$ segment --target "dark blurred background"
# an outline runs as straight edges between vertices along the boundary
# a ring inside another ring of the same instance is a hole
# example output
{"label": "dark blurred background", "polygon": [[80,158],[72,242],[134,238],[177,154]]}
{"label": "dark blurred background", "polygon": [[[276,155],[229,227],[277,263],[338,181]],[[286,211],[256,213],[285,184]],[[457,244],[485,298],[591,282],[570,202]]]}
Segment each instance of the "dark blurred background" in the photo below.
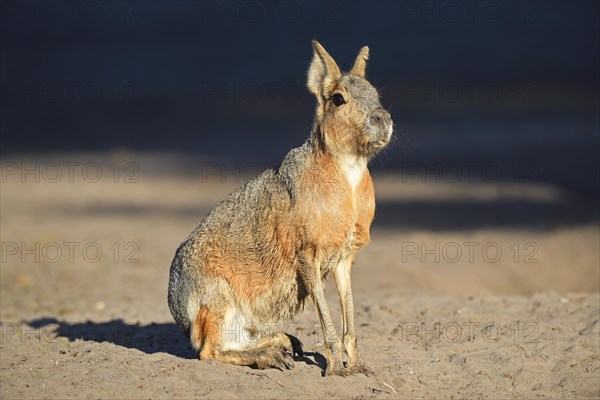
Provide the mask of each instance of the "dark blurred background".
{"label": "dark blurred background", "polygon": [[599,5],[597,1],[526,2],[493,1],[477,2],[326,2],[58,1],[5,1],[1,3],[1,151],[3,158],[23,154],[117,150],[167,152],[186,156],[276,164],[290,148],[301,144],[310,131],[315,103],[303,85],[311,56],[311,38],[319,39],[343,68],[348,70],[361,46],[369,45],[372,53],[367,72],[395,119],[397,140],[387,154],[374,161],[374,170],[393,170],[427,179],[454,178],[489,181],[510,180],[556,184],[585,200],[596,201],[599,196]]}

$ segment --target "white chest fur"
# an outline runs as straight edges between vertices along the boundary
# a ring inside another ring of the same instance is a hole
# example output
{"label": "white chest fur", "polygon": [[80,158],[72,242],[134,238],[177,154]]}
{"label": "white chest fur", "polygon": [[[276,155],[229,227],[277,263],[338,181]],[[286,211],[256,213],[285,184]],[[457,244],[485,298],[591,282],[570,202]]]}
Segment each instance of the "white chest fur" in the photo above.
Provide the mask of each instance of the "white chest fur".
{"label": "white chest fur", "polygon": [[340,166],[353,192],[355,192],[367,168],[367,161],[364,157],[350,156],[345,156],[340,159]]}

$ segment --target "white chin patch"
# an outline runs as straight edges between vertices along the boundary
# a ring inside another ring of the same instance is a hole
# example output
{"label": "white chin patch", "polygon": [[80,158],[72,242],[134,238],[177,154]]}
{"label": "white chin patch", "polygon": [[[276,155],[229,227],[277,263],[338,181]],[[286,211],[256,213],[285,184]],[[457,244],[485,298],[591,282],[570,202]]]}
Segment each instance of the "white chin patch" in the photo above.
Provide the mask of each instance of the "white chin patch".
{"label": "white chin patch", "polygon": [[388,129],[387,136],[387,140],[389,141],[392,135],[393,131],[393,127],[391,124]]}

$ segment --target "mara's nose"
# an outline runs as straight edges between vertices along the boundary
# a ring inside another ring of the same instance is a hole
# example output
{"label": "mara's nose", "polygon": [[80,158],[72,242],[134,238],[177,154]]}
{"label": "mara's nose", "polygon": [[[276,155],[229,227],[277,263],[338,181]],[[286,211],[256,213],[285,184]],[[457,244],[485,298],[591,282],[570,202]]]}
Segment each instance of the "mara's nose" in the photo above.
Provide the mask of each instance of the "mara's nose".
{"label": "mara's nose", "polygon": [[379,108],[371,113],[370,120],[371,124],[376,126],[380,128],[380,129],[384,129],[391,125],[392,121],[390,114],[383,108]]}

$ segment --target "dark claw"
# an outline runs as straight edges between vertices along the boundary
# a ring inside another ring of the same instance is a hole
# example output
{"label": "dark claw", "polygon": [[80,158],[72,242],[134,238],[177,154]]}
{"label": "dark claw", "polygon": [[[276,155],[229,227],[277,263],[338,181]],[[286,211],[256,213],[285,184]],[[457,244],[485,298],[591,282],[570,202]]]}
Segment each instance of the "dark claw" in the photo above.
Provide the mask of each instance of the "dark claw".
{"label": "dark claw", "polygon": [[301,341],[297,338],[296,337],[289,334],[286,334],[290,340],[292,344],[292,349],[293,355],[302,356],[304,355],[303,348],[302,350],[303,345]]}

